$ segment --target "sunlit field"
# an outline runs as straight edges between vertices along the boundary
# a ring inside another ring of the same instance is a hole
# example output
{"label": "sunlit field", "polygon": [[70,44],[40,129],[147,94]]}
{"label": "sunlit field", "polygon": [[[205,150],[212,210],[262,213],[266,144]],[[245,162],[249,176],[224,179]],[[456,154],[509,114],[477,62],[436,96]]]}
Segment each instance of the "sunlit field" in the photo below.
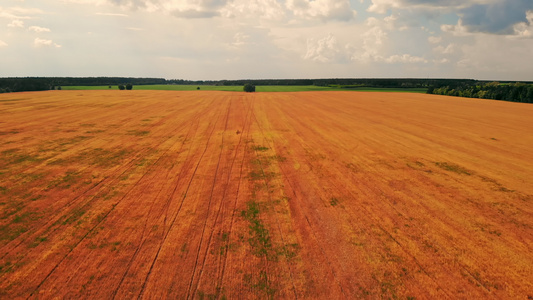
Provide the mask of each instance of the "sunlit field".
{"label": "sunlit field", "polygon": [[527,299],[533,296],[532,272],[533,268],[533,134],[533,105],[412,93],[349,92],[253,93],[196,90],[190,91],[146,91],[138,85],[132,91],[106,90],[71,90],[1,94],[0,102],[0,298],[71,298],[266,299],[270,298],[389,299]]}

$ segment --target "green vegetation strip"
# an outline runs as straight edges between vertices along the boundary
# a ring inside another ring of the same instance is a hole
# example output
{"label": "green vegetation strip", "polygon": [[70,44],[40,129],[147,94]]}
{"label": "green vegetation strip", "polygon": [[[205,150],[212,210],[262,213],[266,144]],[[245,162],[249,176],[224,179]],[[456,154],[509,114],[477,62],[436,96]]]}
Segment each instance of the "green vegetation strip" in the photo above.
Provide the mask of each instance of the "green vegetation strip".
{"label": "green vegetation strip", "polygon": [[[363,87],[323,86],[305,85],[307,86],[256,86],[256,92],[291,92],[314,91],[352,91],[375,92],[399,92],[422,93],[426,93],[427,89],[425,88],[381,88]],[[191,91],[195,90],[212,91],[230,91],[243,92],[243,86],[227,86],[205,85],[134,85],[132,90],[159,90],[182,91]],[[62,90],[118,90],[118,86],[97,86],[64,86]]]}

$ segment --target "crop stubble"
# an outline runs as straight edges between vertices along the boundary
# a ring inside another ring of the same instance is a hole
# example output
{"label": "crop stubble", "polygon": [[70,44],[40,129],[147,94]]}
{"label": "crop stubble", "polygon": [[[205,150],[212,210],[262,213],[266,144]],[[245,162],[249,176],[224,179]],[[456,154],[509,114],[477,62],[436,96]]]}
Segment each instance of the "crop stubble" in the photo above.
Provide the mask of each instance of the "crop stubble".
{"label": "crop stubble", "polygon": [[533,187],[530,183],[533,172],[533,136],[527,132],[533,125],[531,105],[417,94],[344,92],[260,93],[141,91],[59,91],[0,95],[0,298],[90,297],[95,298],[293,298],[526,298],[532,295]]}

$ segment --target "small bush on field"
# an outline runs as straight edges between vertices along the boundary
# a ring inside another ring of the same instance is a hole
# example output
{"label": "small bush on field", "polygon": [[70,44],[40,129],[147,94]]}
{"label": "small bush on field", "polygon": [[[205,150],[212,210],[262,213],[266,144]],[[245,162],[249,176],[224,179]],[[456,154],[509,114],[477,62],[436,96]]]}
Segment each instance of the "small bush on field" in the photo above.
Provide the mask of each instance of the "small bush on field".
{"label": "small bush on field", "polygon": [[244,91],[247,92],[255,92],[255,85],[248,83],[246,83],[243,88]]}
{"label": "small bush on field", "polygon": [[118,86],[119,90],[125,90],[125,86],[121,84],[119,85]]}

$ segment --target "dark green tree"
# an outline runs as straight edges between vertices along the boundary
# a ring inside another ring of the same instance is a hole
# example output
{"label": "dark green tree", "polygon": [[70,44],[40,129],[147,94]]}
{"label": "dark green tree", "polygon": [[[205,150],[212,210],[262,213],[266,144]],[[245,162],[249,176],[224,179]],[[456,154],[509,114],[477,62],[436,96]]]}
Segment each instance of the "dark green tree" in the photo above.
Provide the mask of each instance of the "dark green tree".
{"label": "dark green tree", "polygon": [[126,88],[125,86],[126,90],[132,90],[133,89],[133,85],[130,83],[126,84]]}
{"label": "dark green tree", "polygon": [[243,88],[244,91],[247,92],[255,92],[255,85],[254,85],[250,83],[246,83]]}
{"label": "dark green tree", "polygon": [[118,86],[119,90],[125,90],[125,86],[121,84],[119,85]]}

